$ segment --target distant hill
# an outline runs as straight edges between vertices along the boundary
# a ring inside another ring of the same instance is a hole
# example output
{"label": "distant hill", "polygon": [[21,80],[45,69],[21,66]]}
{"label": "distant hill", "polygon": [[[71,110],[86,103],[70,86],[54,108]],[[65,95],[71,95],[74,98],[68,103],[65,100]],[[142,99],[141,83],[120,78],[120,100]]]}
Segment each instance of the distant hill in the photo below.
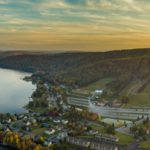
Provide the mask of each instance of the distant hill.
{"label": "distant hill", "polygon": [[56,76],[61,79],[72,80],[76,81],[81,87],[86,88],[96,84],[98,85],[94,88],[98,88],[109,89],[113,94],[110,96],[114,98],[119,98],[125,95],[129,96],[132,104],[136,104],[137,102],[143,104],[143,100],[150,105],[150,49],[140,49],[136,50],[128,50],[116,51],[104,52],[70,53],[61,53],[57,54],[45,53],[44,54],[40,53],[34,53],[30,54],[29,52],[23,53],[19,52],[15,53],[12,52],[7,54],[3,52],[0,53],[0,67],[33,72],[38,70],[42,70],[49,73],[50,76]]}

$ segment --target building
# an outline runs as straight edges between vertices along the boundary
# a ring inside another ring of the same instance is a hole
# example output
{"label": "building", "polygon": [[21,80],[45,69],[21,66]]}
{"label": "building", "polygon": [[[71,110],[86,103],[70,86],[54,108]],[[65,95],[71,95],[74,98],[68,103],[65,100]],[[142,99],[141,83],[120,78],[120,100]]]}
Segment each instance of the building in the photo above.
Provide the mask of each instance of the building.
{"label": "building", "polygon": [[77,93],[70,93],[72,94],[68,94],[68,104],[72,106],[83,107],[89,108],[89,104],[90,100],[88,96],[86,95],[81,94]]}
{"label": "building", "polygon": [[119,142],[119,138],[114,136],[101,134],[96,136],[95,135],[95,140],[97,140],[106,142],[110,143],[108,142],[112,143],[115,142],[113,143],[118,142]]}
{"label": "building", "polygon": [[103,90],[95,90],[93,93],[97,95],[101,95],[103,92]]}
{"label": "building", "polygon": [[111,142],[103,141],[99,140],[101,141],[94,139],[82,138],[72,137],[68,136],[66,139],[66,142],[77,145],[83,147],[90,148],[88,149],[101,150],[117,150],[114,148],[117,148],[116,144],[112,144]]}

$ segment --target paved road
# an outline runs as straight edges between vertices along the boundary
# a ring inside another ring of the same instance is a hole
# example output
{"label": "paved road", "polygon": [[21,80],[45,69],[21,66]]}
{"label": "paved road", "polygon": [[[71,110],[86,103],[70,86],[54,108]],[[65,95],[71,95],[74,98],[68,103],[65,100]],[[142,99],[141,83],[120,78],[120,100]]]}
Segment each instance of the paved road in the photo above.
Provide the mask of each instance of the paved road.
{"label": "paved road", "polygon": [[137,142],[135,142],[133,143],[128,146],[128,150],[138,150],[139,148],[139,143]]}
{"label": "paved road", "polygon": [[89,110],[93,112],[98,113],[102,116],[110,118],[121,119],[131,120],[135,120],[139,117],[145,116],[143,117],[147,118],[145,117],[150,117],[150,108],[143,109],[141,108],[138,109],[134,108],[121,108],[107,107],[103,107],[97,106],[92,103],[90,103],[89,106]]}

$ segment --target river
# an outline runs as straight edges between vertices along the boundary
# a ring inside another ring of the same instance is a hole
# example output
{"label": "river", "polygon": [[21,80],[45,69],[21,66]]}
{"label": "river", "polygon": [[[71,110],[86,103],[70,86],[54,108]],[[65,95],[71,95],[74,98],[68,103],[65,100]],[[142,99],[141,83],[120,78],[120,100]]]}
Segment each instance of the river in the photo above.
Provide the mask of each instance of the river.
{"label": "river", "polygon": [[35,91],[35,84],[34,86],[31,82],[27,82],[23,80],[24,77],[30,75],[29,73],[21,72],[12,70],[4,69],[0,69],[0,113],[20,113],[25,111],[25,109],[23,109],[23,106],[28,103],[30,97],[33,91],[34,89]]}

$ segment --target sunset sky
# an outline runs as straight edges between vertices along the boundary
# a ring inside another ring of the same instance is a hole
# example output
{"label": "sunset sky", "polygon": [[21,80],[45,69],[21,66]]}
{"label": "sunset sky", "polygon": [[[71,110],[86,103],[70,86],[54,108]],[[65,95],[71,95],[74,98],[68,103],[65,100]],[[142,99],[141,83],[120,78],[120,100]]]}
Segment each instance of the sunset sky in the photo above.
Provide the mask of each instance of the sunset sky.
{"label": "sunset sky", "polygon": [[150,47],[150,0],[0,0],[0,50],[50,50],[52,51],[57,50],[61,50],[65,51],[69,50],[92,51],[100,51],[118,49],[135,48],[146,47]]}

